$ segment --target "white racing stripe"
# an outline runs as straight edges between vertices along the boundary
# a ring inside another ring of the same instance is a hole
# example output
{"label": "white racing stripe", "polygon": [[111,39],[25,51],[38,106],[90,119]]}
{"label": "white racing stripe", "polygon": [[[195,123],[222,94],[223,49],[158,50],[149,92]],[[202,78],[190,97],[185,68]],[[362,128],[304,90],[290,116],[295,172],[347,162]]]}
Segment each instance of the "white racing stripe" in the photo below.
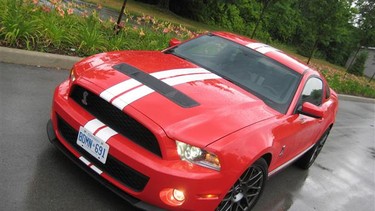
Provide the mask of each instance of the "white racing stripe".
{"label": "white racing stripe", "polygon": [[[109,102],[114,98],[122,93],[123,93],[136,87],[142,85],[142,84],[134,79],[129,79],[127,80],[119,83],[107,89],[100,94],[100,96],[108,102]],[[184,68],[180,69],[177,69],[167,70],[153,73],[149,74],[153,76],[156,78],[160,79],[177,76],[190,74],[205,73],[209,73],[209,71],[202,68]]]}
{"label": "white racing stripe", "polygon": [[109,127],[107,127],[109,126],[105,127],[99,130],[95,135],[95,136],[99,137],[102,141],[106,142],[113,136],[119,133],[117,133],[117,132],[113,130]]}
{"label": "white racing stripe", "polygon": [[246,46],[263,54],[265,54],[269,52],[276,51],[281,51],[277,49],[265,44],[261,43],[251,43],[247,45]]}
{"label": "white racing stripe", "polygon": [[141,86],[141,87],[126,93],[120,96],[114,100],[113,101],[112,103],[113,105],[121,110],[127,105],[134,101],[139,99],[153,92],[154,92],[154,90],[146,86]]}
{"label": "white racing stripe", "polygon": [[262,43],[251,43],[247,45],[246,46],[253,49],[255,49],[261,47],[268,46],[266,44]]}
{"label": "white racing stripe", "polygon": [[78,160],[80,160],[85,164],[88,166],[89,164],[90,166],[90,161],[89,161],[85,158],[82,156],[78,158],[80,159]]}
{"label": "white racing stripe", "polygon": [[[145,96],[154,92],[155,91],[146,86],[142,86],[138,88],[121,95],[114,100],[113,100],[112,104],[121,110],[126,106],[131,103]],[[196,81],[198,81],[210,79],[216,79],[221,78],[221,77],[215,74],[210,73],[208,74],[203,74],[185,75],[172,78],[168,78],[163,80],[162,81],[171,86]]]}
{"label": "white racing stripe", "polygon": [[263,54],[265,54],[269,52],[275,51],[279,51],[278,49],[268,46],[263,46],[265,47],[258,48],[255,50]]}
{"label": "white racing stripe", "polygon": [[97,119],[93,119],[85,124],[84,128],[91,132],[93,134],[97,137],[99,137],[102,141],[106,142],[113,136],[117,134],[117,132],[113,130]]}
{"label": "white racing stripe", "polygon": [[154,76],[154,77],[159,79],[171,77],[177,76],[190,74],[205,73],[210,73],[209,71],[203,68],[184,68],[182,69],[175,69],[163,71],[152,73],[150,75]]}
{"label": "white racing stripe", "polygon": [[94,119],[90,121],[85,124],[84,127],[85,128],[89,131],[94,134],[96,130],[97,130],[102,127],[106,125],[97,119]]}
{"label": "white racing stripe", "polygon": [[100,175],[104,172],[103,171],[96,167],[97,166],[91,165],[90,168],[94,170],[94,171]]}
{"label": "white racing stripe", "polygon": [[138,86],[142,84],[134,79],[128,79],[128,80],[121,82],[107,89],[100,94],[100,98],[101,97],[107,101],[109,102],[116,96],[124,92],[125,91],[129,90]]}

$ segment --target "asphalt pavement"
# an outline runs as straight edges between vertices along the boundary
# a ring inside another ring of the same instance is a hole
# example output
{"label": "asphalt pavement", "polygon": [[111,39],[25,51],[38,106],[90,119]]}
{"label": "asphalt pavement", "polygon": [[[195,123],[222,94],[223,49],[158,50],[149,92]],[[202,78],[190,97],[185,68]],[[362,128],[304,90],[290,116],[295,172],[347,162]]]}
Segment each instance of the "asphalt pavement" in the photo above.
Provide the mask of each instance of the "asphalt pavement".
{"label": "asphalt pavement", "polygon": [[[53,89],[62,81],[68,77],[68,71],[2,63],[0,64],[0,210],[136,210],[120,198],[102,186],[69,160],[48,141],[45,128],[50,113]],[[263,195],[254,210],[283,211],[287,210],[296,211],[336,210],[345,211],[359,210],[364,211],[375,211],[375,104],[341,100],[337,120],[326,144],[316,162],[307,172],[292,166],[277,174],[268,181]]]}

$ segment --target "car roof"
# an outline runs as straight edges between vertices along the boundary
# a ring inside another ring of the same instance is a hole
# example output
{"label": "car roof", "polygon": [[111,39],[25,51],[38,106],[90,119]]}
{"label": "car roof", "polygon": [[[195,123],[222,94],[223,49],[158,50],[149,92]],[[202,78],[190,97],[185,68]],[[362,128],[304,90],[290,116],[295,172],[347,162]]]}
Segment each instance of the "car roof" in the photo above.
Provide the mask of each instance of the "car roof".
{"label": "car roof", "polygon": [[308,66],[280,50],[263,43],[259,42],[259,41],[242,36],[227,32],[212,32],[211,34],[222,37],[237,43],[248,47],[263,54],[268,57],[280,63],[297,72],[301,74],[305,73],[308,70],[316,72],[316,71],[312,69]]}

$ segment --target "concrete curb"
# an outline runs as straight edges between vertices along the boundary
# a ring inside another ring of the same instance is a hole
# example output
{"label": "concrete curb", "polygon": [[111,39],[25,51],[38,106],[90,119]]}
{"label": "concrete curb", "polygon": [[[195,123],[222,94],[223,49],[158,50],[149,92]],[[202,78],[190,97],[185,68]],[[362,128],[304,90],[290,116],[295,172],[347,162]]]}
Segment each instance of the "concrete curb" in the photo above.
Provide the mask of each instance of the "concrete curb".
{"label": "concrete curb", "polygon": [[[0,47],[0,62],[28,65],[35,66],[46,67],[70,70],[74,63],[79,61],[84,58],[70,56],[60,55],[48,53],[43,53],[39,52],[16,49],[4,47]],[[367,103],[371,103],[375,104],[375,99],[339,94],[339,99],[342,100],[360,102]]]}
{"label": "concrete curb", "polygon": [[349,95],[339,94],[339,100],[352,101],[366,103],[370,103],[375,104],[375,99],[362,97],[354,96]]}
{"label": "concrete curb", "polygon": [[77,62],[83,58],[77,57],[69,56],[47,53],[43,53],[39,52],[16,49],[4,47],[0,47],[0,62],[28,65],[42,67],[47,67],[60,69],[64,69],[68,70],[72,68],[73,64]]}

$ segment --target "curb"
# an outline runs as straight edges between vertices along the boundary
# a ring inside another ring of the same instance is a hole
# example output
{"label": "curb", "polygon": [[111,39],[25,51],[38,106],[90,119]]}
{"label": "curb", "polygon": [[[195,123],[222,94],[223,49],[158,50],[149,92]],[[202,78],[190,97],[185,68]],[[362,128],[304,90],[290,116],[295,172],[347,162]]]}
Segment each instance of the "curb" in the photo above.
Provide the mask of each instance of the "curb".
{"label": "curb", "polygon": [[83,59],[79,57],[68,56],[48,53],[44,53],[32,51],[2,47],[0,47],[0,62],[27,65],[42,67],[47,67],[51,68],[64,69],[68,70],[72,68],[73,64]]}
{"label": "curb", "polygon": [[375,104],[375,99],[362,97],[355,96],[342,94],[337,95],[339,96],[339,100],[352,101],[356,102],[369,103]]}
{"label": "curb", "polygon": [[[4,47],[0,47],[0,62],[27,65],[33,66],[54,68],[67,70],[71,69],[74,64],[79,61],[84,58],[78,57],[68,56],[48,53],[44,53],[33,51],[23,50]],[[375,104],[375,99],[348,95],[339,94],[339,100],[353,101],[357,102],[370,103]]]}

